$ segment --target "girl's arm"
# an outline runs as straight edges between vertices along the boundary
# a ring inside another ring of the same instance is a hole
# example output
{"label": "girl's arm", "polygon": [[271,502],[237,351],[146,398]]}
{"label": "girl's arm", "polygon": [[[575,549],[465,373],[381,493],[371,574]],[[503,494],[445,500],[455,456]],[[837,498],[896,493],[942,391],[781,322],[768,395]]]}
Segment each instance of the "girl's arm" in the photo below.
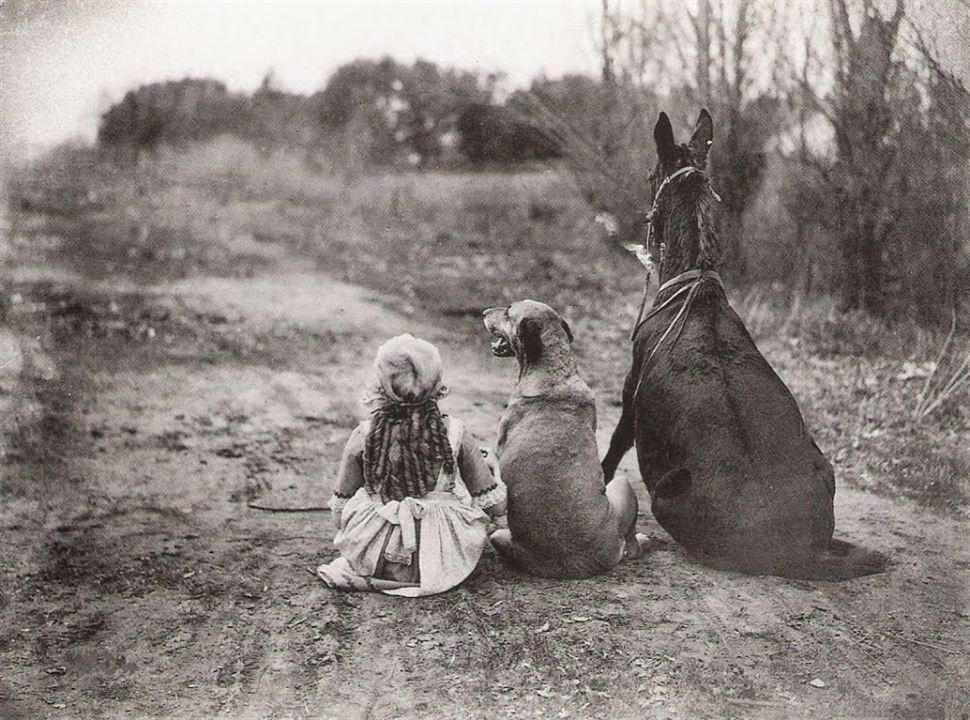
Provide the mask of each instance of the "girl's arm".
{"label": "girl's arm", "polygon": [[341,517],[343,508],[350,499],[364,483],[362,460],[365,432],[361,426],[357,426],[351,434],[344,448],[337,480],[334,487],[333,494],[329,504],[335,525],[339,530],[341,527]]}
{"label": "girl's arm", "polygon": [[506,488],[497,473],[493,475],[487,464],[475,439],[469,432],[463,434],[458,460],[460,474],[472,498],[472,504],[480,508],[492,517],[498,517],[507,511]]}

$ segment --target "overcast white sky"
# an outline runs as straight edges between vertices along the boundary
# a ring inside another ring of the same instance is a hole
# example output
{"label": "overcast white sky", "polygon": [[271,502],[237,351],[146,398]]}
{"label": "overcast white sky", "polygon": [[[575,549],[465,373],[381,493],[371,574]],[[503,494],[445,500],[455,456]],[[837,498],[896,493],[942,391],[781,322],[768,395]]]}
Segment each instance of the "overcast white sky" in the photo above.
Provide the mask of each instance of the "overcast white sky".
{"label": "overcast white sky", "polygon": [[126,89],[142,82],[188,76],[209,76],[224,80],[231,88],[254,89],[268,69],[273,68],[282,87],[309,93],[322,87],[330,73],[340,64],[356,57],[388,54],[405,61],[418,57],[484,72],[503,69],[513,83],[524,83],[541,71],[553,76],[569,71],[596,70],[590,31],[599,0],[508,2],[222,2],[210,0],[171,2],[136,0],[121,2],[7,0],[1,42],[3,117],[7,137],[42,144],[76,134],[92,136],[105,103],[120,98]]}
{"label": "overcast white sky", "polygon": [[[190,76],[209,76],[224,80],[232,88],[253,89],[271,67],[284,87],[307,93],[320,88],[337,65],[355,58],[389,54],[404,61],[420,56],[444,64],[483,71],[504,70],[513,84],[523,84],[540,72],[555,76],[570,71],[597,71],[592,36],[600,0],[409,1],[363,0],[357,2],[221,0],[0,0],[0,143],[48,144],[75,135],[94,136],[99,114],[129,88],[143,82]],[[919,20],[946,53],[948,62],[970,81],[970,0],[907,0],[907,11]],[[825,0],[788,0],[787,5],[812,6]]]}

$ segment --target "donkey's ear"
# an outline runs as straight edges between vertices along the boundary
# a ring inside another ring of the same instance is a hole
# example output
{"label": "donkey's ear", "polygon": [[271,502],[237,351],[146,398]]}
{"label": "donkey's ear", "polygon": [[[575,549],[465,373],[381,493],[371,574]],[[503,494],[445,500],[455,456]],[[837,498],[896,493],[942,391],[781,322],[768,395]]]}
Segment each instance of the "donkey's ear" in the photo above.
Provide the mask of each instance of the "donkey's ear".
{"label": "donkey's ear", "polygon": [[689,142],[688,145],[692,160],[697,167],[702,168],[706,165],[708,152],[713,142],[713,121],[711,116],[707,109],[702,109]]}
{"label": "donkey's ear", "polygon": [[674,158],[676,146],[674,138],[673,131],[669,118],[665,112],[660,112],[654,131],[654,138],[659,161],[666,171],[671,167]]}
{"label": "donkey's ear", "polygon": [[568,340],[571,344],[573,341],[573,334],[569,325],[567,321],[563,319],[560,319],[563,330],[564,330]]}
{"label": "donkey's ear", "polygon": [[527,363],[536,363],[541,357],[544,349],[541,337],[541,326],[539,322],[530,318],[525,318],[519,323],[517,334],[523,361]]}

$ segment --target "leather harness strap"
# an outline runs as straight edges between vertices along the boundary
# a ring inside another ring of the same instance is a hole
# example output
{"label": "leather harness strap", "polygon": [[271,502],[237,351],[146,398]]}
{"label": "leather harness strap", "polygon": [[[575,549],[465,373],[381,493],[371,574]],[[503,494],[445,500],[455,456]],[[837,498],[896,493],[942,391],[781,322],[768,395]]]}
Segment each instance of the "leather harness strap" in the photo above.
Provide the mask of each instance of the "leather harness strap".
{"label": "leather harness strap", "polygon": [[[718,273],[713,271],[694,269],[680,274],[662,284],[658,290],[657,295],[683,282],[694,280],[707,279],[715,280],[723,289],[723,283]],[[640,326],[656,314],[667,307],[682,293],[691,289],[694,285],[687,285],[679,290],[659,306],[654,308],[643,318],[642,311],[645,301],[641,305],[641,311],[638,315],[637,320],[630,337],[631,341],[635,338]]]}
{"label": "leather harness strap", "polygon": [[686,283],[658,307],[654,308],[643,319],[638,321],[631,339],[635,337],[641,326],[658,313],[671,306],[677,298],[686,293],[686,298],[676,314],[641,366],[637,384],[634,391],[634,399],[637,396],[648,366],[660,347],[680,322],[677,333],[670,344],[675,344],[686,323],[689,310],[702,284],[709,281],[715,282],[723,288],[723,283],[717,271],[694,269],[678,275],[664,283],[658,290],[658,294],[681,283]]}

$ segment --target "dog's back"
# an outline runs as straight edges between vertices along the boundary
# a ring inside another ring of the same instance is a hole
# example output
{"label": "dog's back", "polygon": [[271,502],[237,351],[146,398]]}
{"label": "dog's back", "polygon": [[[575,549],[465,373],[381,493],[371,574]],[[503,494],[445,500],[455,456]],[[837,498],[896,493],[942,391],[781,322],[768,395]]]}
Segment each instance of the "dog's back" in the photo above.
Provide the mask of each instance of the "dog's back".
{"label": "dog's back", "polygon": [[497,357],[515,357],[519,365],[519,378],[499,427],[498,457],[509,494],[509,527],[492,534],[492,545],[508,562],[533,575],[562,578],[587,577],[605,571],[621,560],[629,543],[633,552],[638,544],[634,536],[637,502],[627,485],[611,484],[607,490],[599,462],[595,436],[596,416],[592,392],[579,373],[571,348],[572,333],[567,323],[548,305],[525,299],[506,307],[490,308],[483,313],[485,326],[493,336],[492,351]]}
{"label": "dog's back", "polygon": [[615,518],[606,497],[595,437],[595,406],[587,387],[586,394],[574,392],[565,394],[513,399],[503,420],[504,434],[499,453],[503,476],[509,492],[509,527],[517,545],[526,548],[538,566],[527,568],[531,573],[553,577],[585,577],[605,571],[617,563],[622,555],[622,543]]}

